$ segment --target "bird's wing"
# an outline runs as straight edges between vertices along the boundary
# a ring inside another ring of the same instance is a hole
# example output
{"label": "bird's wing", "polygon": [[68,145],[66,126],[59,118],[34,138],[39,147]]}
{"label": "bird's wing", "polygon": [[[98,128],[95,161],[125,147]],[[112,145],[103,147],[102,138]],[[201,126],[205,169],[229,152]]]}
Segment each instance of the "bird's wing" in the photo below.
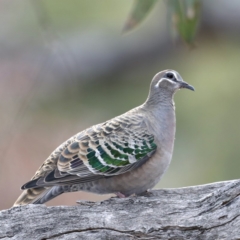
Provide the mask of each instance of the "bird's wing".
{"label": "bird's wing", "polygon": [[59,184],[68,184],[81,183],[91,181],[108,176],[109,177],[116,175],[122,174],[139,166],[150,158],[154,153],[157,147],[154,141],[154,137],[147,129],[141,117],[133,117],[129,118],[123,116],[92,127],[82,132],[71,141],[68,142],[58,156],[54,169],[45,173],[42,169],[46,168],[47,161],[41,167],[33,180],[25,184],[22,189]]}

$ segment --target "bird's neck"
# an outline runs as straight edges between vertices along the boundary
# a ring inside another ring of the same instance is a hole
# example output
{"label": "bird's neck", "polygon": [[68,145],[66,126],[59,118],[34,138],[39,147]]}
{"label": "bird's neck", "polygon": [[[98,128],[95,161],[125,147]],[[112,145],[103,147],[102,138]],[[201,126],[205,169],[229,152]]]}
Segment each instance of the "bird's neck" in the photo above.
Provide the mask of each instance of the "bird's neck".
{"label": "bird's neck", "polygon": [[174,108],[174,104],[173,97],[174,93],[166,92],[163,94],[158,93],[160,92],[152,93],[150,92],[148,97],[144,104],[143,105],[144,108],[151,111],[151,110],[156,112],[160,112],[164,109],[170,109]]}
{"label": "bird's neck", "polygon": [[147,123],[150,131],[156,136],[156,140],[160,143],[164,145],[164,148],[170,152],[172,152],[175,135],[176,120],[175,119],[175,111],[174,102],[172,97],[168,97],[170,98],[162,98],[161,100],[155,101],[150,99],[150,101],[146,101],[142,106],[142,110],[147,112],[147,119],[148,117]]}

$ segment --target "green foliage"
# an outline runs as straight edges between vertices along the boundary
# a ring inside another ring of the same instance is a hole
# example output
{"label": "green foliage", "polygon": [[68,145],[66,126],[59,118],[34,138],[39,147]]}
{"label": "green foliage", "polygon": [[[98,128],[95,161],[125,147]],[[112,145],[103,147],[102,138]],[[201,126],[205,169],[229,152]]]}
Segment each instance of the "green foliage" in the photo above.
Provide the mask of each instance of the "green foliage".
{"label": "green foliage", "polygon": [[143,21],[153,7],[157,1],[155,0],[135,0],[134,2],[134,6],[124,26],[123,31],[124,33],[133,29]]}
{"label": "green foliage", "polygon": [[199,0],[169,0],[168,3],[169,8],[170,12],[171,20],[173,28],[173,32],[175,36],[179,35],[183,40],[192,45],[195,37],[200,17],[200,11],[201,9]]}
{"label": "green foliage", "polygon": [[[201,8],[200,0],[168,0],[166,5],[168,9],[170,16],[171,28],[174,37],[180,36],[184,41],[190,45],[192,45],[196,34],[199,23]],[[150,11],[157,2],[156,0],[135,0],[133,9],[124,26],[123,31],[125,32],[129,31],[133,29],[141,23],[146,17]]]}

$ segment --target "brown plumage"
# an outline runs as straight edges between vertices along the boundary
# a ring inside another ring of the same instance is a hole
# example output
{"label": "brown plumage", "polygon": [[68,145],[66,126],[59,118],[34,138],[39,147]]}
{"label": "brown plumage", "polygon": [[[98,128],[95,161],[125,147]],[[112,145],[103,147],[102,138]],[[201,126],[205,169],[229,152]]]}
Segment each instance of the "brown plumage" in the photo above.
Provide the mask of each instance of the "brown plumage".
{"label": "brown plumage", "polygon": [[101,194],[108,193],[115,193],[120,196],[127,196],[134,193],[139,194],[153,187],[158,182],[170,163],[173,149],[175,130],[175,116],[173,100],[173,96],[176,91],[181,88],[188,88],[192,90],[194,88],[184,82],[178,73],[172,70],[166,70],[157,74],[153,79],[150,88],[149,96],[144,104],[124,114],[105,122],[89,128],[75,135],[58,147],[44,162],[30,181],[22,186],[23,193],[19,197],[15,203],[14,206],[32,203],[37,204],[43,203],[65,192],[71,192],[80,190],[93,192]]}

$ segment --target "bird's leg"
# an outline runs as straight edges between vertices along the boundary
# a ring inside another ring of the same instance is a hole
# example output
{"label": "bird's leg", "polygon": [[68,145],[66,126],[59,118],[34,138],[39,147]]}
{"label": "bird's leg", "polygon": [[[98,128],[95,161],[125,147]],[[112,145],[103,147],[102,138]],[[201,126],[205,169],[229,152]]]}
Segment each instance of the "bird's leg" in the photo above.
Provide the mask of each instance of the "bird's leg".
{"label": "bird's leg", "polygon": [[120,192],[116,192],[115,194],[116,194],[118,198],[126,198],[126,196]]}

